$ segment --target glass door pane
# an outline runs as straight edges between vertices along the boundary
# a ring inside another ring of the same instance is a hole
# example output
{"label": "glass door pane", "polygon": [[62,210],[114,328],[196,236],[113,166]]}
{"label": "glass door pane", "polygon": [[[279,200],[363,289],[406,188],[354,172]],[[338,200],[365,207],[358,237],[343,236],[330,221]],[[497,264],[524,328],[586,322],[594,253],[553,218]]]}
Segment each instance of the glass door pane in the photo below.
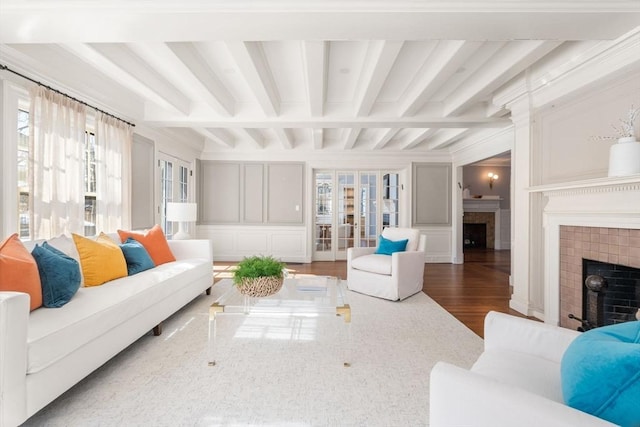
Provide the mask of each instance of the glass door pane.
{"label": "glass door pane", "polygon": [[336,259],[346,259],[346,253],[347,249],[354,246],[354,242],[355,230],[358,225],[357,221],[355,185],[355,174],[350,172],[339,172],[337,175],[338,191],[337,198],[337,246]]}
{"label": "glass door pane", "polygon": [[383,189],[382,222],[383,228],[388,227],[399,227],[399,196],[400,192],[399,183],[399,174],[395,173],[387,173],[383,175]]}
{"label": "glass door pane", "polygon": [[360,210],[359,221],[360,225],[359,230],[359,237],[358,246],[363,247],[375,247],[377,244],[378,225],[377,194],[377,173],[360,172],[359,203]]}
{"label": "glass door pane", "polygon": [[333,256],[332,252],[332,235],[333,211],[332,207],[333,203],[333,176],[331,173],[317,172],[315,176],[315,226],[314,235],[315,249],[316,253],[321,252],[329,252],[331,255],[330,260]]}

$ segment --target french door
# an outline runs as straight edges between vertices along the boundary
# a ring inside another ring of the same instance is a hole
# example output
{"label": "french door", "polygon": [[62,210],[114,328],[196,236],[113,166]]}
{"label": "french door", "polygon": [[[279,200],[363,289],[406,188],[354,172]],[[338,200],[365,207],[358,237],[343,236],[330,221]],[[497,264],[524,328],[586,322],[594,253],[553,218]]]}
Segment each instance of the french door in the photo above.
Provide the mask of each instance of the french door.
{"label": "french door", "polygon": [[315,171],[315,203],[314,260],[346,260],[347,249],[353,247],[375,247],[383,226],[398,226],[398,174],[379,171]]}
{"label": "french door", "polygon": [[181,160],[160,153],[158,162],[160,185],[160,202],[159,206],[160,222],[162,229],[167,237],[174,235],[174,226],[177,233],[178,224],[166,220],[166,208],[168,202],[185,202],[189,201],[190,188],[189,183],[190,171],[187,163]]}

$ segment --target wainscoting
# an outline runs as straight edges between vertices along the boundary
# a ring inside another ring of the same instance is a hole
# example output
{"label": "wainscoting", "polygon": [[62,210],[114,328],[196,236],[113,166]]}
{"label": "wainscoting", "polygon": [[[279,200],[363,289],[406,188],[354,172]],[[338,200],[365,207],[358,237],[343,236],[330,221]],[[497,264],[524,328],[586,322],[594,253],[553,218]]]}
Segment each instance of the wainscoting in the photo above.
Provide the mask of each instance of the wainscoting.
{"label": "wainscoting", "polygon": [[238,261],[246,257],[256,255],[271,255],[286,262],[311,262],[311,257],[308,246],[307,237],[307,228],[303,226],[296,227],[286,226],[246,226],[218,225],[214,226],[206,225],[197,226],[197,238],[208,239],[212,242],[214,261]]}

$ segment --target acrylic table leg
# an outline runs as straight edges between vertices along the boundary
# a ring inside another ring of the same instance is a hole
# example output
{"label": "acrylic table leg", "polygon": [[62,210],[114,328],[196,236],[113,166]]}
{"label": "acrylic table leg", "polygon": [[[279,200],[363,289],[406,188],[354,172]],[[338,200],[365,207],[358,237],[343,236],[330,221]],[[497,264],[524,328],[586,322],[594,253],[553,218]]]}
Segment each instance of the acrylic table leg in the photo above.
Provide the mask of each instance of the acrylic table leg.
{"label": "acrylic table leg", "polygon": [[336,308],[336,312],[337,316],[341,316],[344,321],[344,327],[346,328],[344,332],[346,336],[343,343],[345,352],[344,351],[345,357],[344,367],[350,367],[352,355],[351,350],[351,312],[349,304],[344,305]]}
{"label": "acrylic table leg", "polygon": [[217,329],[216,321],[217,313],[221,313],[224,312],[224,306],[217,303],[213,303],[210,307],[209,314],[209,326],[208,349],[208,366],[215,366],[216,362],[215,363],[216,335],[216,327]]}

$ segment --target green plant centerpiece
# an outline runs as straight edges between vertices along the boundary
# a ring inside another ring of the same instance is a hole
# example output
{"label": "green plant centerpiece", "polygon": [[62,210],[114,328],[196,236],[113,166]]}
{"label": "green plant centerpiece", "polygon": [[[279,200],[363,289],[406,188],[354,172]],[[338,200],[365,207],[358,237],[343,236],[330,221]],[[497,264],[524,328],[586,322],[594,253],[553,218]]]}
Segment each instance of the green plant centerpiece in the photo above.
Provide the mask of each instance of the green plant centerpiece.
{"label": "green plant centerpiece", "polygon": [[252,256],[244,259],[238,263],[234,272],[233,280],[238,289],[242,294],[254,297],[262,297],[274,294],[280,290],[283,284],[285,263],[282,262],[270,256]]}

